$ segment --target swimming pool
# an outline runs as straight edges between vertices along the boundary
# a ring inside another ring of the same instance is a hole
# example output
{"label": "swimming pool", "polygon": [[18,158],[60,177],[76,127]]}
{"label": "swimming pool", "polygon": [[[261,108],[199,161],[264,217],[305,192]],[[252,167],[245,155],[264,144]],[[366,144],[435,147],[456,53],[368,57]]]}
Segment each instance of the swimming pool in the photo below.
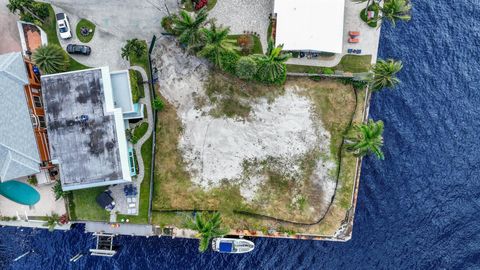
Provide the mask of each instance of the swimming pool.
{"label": "swimming pool", "polygon": [[33,205],[37,203],[40,199],[40,194],[33,188],[27,184],[13,180],[0,183],[0,195],[1,195],[17,203],[25,205]]}

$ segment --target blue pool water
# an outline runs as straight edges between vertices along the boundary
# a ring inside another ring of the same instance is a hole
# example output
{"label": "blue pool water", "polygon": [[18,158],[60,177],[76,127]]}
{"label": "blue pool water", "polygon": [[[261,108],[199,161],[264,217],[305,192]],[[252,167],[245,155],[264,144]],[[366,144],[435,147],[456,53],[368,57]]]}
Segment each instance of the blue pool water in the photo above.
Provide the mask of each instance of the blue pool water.
{"label": "blue pool water", "polygon": [[[384,91],[374,96],[371,109],[371,117],[385,120],[386,160],[381,162],[371,158],[364,159],[353,237],[348,243],[255,239],[256,250],[244,256],[208,253],[201,255],[197,252],[197,242],[193,240],[123,237],[119,238],[122,248],[117,257],[110,259],[86,257],[74,264],[69,264],[68,259],[80,251],[84,251],[93,244],[93,239],[79,229],[64,233],[12,228],[0,229],[0,269],[210,269],[214,268],[235,269],[479,269],[480,264],[480,153],[478,145],[480,130],[480,0],[441,1],[414,1],[414,19],[408,24],[400,24],[395,29],[383,27],[380,56],[402,59],[406,65],[400,76],[403,84],[394,91]],[[37,251],[16,262],[12,259],[30,249]]]}

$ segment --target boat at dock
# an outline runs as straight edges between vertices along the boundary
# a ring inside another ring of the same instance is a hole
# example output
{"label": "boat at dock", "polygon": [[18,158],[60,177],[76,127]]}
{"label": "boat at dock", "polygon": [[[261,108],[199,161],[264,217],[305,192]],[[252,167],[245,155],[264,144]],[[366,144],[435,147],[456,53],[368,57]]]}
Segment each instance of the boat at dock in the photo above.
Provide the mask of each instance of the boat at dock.
{"label": "boat at dock", "polygon": [[245,239],[225,238],[214,238],[212,241],[212,249],[215,251],[222,253],[232,253],[237,254],[246,253],[251,251],[254,249],[255,245],[253,242]]}

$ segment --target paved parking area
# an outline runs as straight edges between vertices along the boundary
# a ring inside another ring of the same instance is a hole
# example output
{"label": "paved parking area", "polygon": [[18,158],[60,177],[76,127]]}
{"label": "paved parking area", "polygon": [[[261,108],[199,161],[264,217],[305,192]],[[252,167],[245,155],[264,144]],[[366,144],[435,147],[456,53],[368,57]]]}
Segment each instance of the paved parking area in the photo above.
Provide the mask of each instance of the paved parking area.
{"label": "paved parking area", "polygon": [[85,18],[95,23],[96,27],[95,33],[93,38],[90,42],[86,44],[92,48],[92,54],[89,56],[81,56],[77,55],[73,56],[77,61],[92,67],[96,67],[108,65],[113,70],[118,70],[128,68],[128,62],[121,58],[121,49],[127,39],[138,38],[150,41],[154,34],[159,35],[162,31],[160,26],[161,18],[168,14],[178,12],[178,2],[175,0],[148,0],[142,1],[126,0],[122,1],[110,0],[101,1],[93,0],[82,0],[81,4],[76,0],[52,0],[44,2],[51,3],[56,12],[64,12],[69,16],[74,38],[66,41],[61,41],[62,46],[66,47],[67,44],[72,43],[81,44],[75,36],[75,30],[77,23],[81,18]]}

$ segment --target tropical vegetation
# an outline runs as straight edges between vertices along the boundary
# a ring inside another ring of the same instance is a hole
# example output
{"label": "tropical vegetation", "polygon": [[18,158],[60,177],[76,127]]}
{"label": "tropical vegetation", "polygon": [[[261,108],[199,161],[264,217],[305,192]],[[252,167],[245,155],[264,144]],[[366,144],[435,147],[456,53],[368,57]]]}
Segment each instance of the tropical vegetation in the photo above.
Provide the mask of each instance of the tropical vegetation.
{"label": "tropical vegetation", "polygon": [[55,196],[55,200],[58,200],[63,197],[63,198],[67,196],[70,193],[67,191],[63,191],[61,184],[61,181],[56,181],[55,185],[52,188],[53,193],[54,191]]}
{"label": "tropical vegetation", "polygon": [[208,248],[209,244],[212,239],[216,237],[220,237],[226,234],[229,230],[225,228],[222,228],[222,219],[219,211],[211,214],[207,213],[196,213],[195,217],[187,222],[187,227],[194,230],[198,231],[197,237],[200,238],[199,249],[200,252],[205,252]]}
{"label": "tropical vegetation", "polygon": [[268,42],[268,46],[266,54],[262,55],[253,55],[256,59],[258,64],[258,68],[257,75],[260,81],[264,82],[273,83],[284,83],[286,79],[286,66],[285,62],[291,57],[291,54],[282,54],[283,44],[275,47],[274,41],[271,37]]}
{"label": "tropical vegetation", "polygon": [[58,214],[54,213],[52,213],[51,216],[47,216],[46,222],[43,225],[43,226],[47,226],[49,231],[53,231],[56,225],[59,224],[59,218],[60,218]]}
{"label": "tropical vegetation", "polygon": [[202,41],[201,38],[201,30],[207,20],[208,15],[207,11],[204,7],[196,14],[192,16],[188,11],[182,10],[179,12],[178,16],[172,16],[172,28],[173,32],[177,35],[180,42],[188,47],[192,51],[201,46]]}
{"label": "tropical vegetation", "polygon": [[157,97],[153,100],[153,109],[157,111],[162,111],[164,109],[165,105],[164,101],[161,98]]}
{"label": "tropical vegetation", "polygon": [[382,160],[384,159],[384,155],[381,149],[383,145],[383,137],[384,123],[380,120],[375,122],[371,119],[366,123],[364,123],[353,126],[352,130],[347,138],[347,143],[348,145],[347,150],[351,152],[356,156],[360,157],[369,154],[374,154],[377,158]]}
{"label": "tropical vegetation", "polygon": [[6,6],[11,13],[18,14],[24,19],[30,22],[34,22],[35,19],[41,22],[43,22],[49,15],[48,5],[41,3],[36,2],[32,0],[9,0]]}
{"label": "tropical vegetation", "polygon": [[376,91],[380,90],[384,88],[392,88],[399,84],[400,80],[395,76],[403,67],[402,61],[397,61],[393,59],[389,59],[385,60],[379,59],[376,64],[371,67],[370,73],[368,78],[368,82],[372,91]]}
{"label": "tropical vegetation", "polygon": [[121,56],[123,59],[130,60],[131,57],[134,56],[138,58],[142,57],[147,48],[147,46],[145,42],[137,39],[138,38],[133,38],[135,39],[127,40],[125,45],[124,46],[121,50]]}
{"label": "tropical vegetation", "polygon": [[409,0],[386,0],[381,8],[381,14],[378,20],[387,20],[391,22],[394,27],[397,20],[402,21],[408,21],[412,18],[410,14],[412,7]]}
{"label": "tropical vegetation", "polygon": [[[361,3],[366,3],[366,8],[361,11],[361,16],[363,20],[367,22],[371,26],[376,26],[378,21],[389,20],[394,27],[397,21],[410,21],[411,17],[410,13],[412,8],[411,4],[409,0],[384,0],[383,6],[379,5],[375,0],[353,0],[354,2]],[[375,17],[369,20],[367,18],[367,12],[371,10],[375,12]]]}
{"label": "tropical vegetation", "polygon": [[227,38],[229,33],[229,28],[225,28],[217,27],[213,21],[210,25],[210,28],[202,28],[201,31],[203,40],[205,44],[201,50],[198,53],[199,56],[202,56],[208,59],[214,63],[216,67],[223,69],[223,63],[226,61],[222,61],[222,56],[231,53],[235,53],[239,48],[235,46],[236,41]]}
{"label": "tropical vegetation", "polygon": [[68,69],[69,61],[68,55],[66,53],[61,47],[55,44],[49,44],[47,45],[43,45],[36,49],[33,54],[32,57],[33,62],[41,69],[43,73],[50,74],[57,73],[66,71]]}
{"label": "tropical vegetation", "polygon": [[[246,80],[255,80],[267,84],[283,84],[286,79],[286,62],[291,55],[282,53],[283,45],[275,47],[273,39],[269,39],[268,49],[266,54],[257,53],[259,54],[248,55],[249,50],[242,49],[242,58],[240,52],[241,48],[235,45],[239,43],[237,36],[229,36],[230,28],[218,27],[214,21],[208,20],[208,15],[206,9],[202,8],[197,14],[192,15],[183,9],[178,15],[171,15],[168,20],[162,20],[162,26],[171,33],[177,36],[179,41],[191,52],[197,52],[198,56],[204,57],[210,60],[214,65],[217,68]],[[252,50],[256,53],[262,49]],[[257,47],[261,48],[259,41]]]}
{"label": "tropical vegetation", "polygon": [[249,56],[244,56],[239,59],[236,66],[236,74],[239,78],[247,80],[249,80],[253,79],[258,69],[257,63],[254,58],[253,58]]}

